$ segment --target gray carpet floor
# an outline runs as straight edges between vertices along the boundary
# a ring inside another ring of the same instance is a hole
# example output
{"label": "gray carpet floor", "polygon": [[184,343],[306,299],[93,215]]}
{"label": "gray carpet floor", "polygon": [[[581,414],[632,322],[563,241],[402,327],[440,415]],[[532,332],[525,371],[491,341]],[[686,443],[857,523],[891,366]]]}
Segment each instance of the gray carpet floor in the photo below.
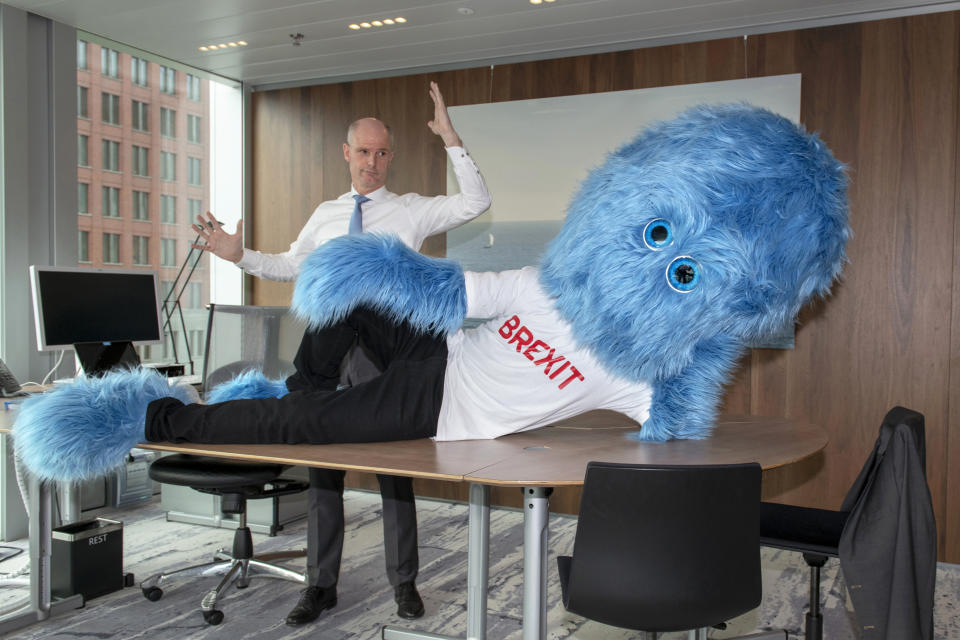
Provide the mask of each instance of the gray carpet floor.
{"label": "gray carpet floor", "polygon": [[[298,598],[299,585],[277,580],[254,581],[247,590],[232,590],[219,604],[226,617],[220,626],[207,626],[199,612],[199,599],[214,584],[214,578],[169,585],[158,602],[147,601],[136,586],[91,600],[87,605],[8,635],[11,640],[147,639],[152,640],[314,638],[329,640],[378,640],[384,624],[461,637],[465,634],[466,549],[467,515],[466,505],[425,499],[418,501],[421,565],[418,586],[426,606],[426,616],[410,623],[396,616],[392,593],[384,574],[379,495],[358,491],[347,491],[345,503],[348,525],[337,606],[312,624],[296,628],[285,626],[283,619]],[[162,569],[207,561],[218,547],[229,546],[232,531],[166,521],[157,501],[103,515],[124,521],[124,571],[135,573],[137,582]],[[505,509],[492,509],[491,522],[488,639],[521,639],[522,561],[522,512]],[[808,570],[798,554],[763,549],[764,598],[761,607],[733,621],[725,632],[715,631],[710,637],[719,639],[768,628],[786,628],[791,640],[802,637],[801,628],[808,592]],[[587,621],[562,609],[554,557],[571,552],[576,523],[574,517],[553,515],[550,521],[548,604],[548,638],[555,640],[623,640],[638,638],[638,634]],[[823,572],[822,586],[825,602],[825,637],[834,640],[855,640],[855,622],[836,560],[829,561]],[[934,629],[938,639],[960,639],[960,565],[939,565]],[[253,534],[258,553],[304,546],[306,523],[298,521],[275,537]],[[0,586],[0,610],[26,594],[26,588]],[[0,573],[9,574],[26,563],[26,553],[0,563]],[[303,569],[303,559],[287,561],[288,566]],[[686,634],[669,634],[665,638],[686,638]]]}

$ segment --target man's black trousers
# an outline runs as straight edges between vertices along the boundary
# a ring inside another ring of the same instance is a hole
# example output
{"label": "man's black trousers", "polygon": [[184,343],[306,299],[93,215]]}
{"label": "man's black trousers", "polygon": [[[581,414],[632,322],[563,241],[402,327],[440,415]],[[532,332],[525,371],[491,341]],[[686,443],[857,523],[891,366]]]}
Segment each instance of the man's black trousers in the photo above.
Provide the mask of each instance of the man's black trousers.
{"label": "man's black trousers", "polygon": [[[405,324],[396,324],[365,310],[358,310],[337,326],[306,332],[295,360],[296,371],[286,382],[290,393],[280,399],[230,401],[216,405],[183,405],[173,398],[152,402],[147,413],[146,435],[149,440],[218,443],[317,443],[382,441],[428,437],[435,434],[447,354],[444,338],[421,334]],[[337,583],[343,542],[343,471],[311,469],[308,499],[308,584],[329,587]],[[388,577],[392,585],[414,580],[418,570],[416,511],[411,479],[378,475],[383,503],[384,546]],[[345,355],[359,345],[379,376],[352,375],[352,386],[337,390]]]}

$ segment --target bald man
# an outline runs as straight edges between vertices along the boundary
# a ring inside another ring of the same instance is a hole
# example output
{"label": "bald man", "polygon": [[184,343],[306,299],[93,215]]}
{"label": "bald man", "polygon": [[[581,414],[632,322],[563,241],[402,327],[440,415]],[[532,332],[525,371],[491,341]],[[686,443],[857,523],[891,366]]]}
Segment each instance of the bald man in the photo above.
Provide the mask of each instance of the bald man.
{"label": "bald man", "polygon": [[[289,281],[296,278],[302,261],[316,248],[331,238],[349,233],[376,231],[396,234],[409,246],[418,251],[426,237],[457,227],[488,210],[491,200],[482,176],[453,127],[437,84],[431,81],[429,93],[434,105],[434,118],[426,124],[443,141],[461,191],[458,195],[427,197],[415,194],[396,195],[384,187],[394,155],[392,133],[384,123],[374,118],[362,118],[350,124],[342,152],[351,172],[352,190],[318,206],[288,251],[278,254],[267,254],[243,248],[242,220],[233,234],[227,233],[210,214],[199,216],[195,229],[202,239],[195,246],[235,263],[247,273],[269,280]],[[310,469],[308,524],[308,586],[285,621],[294,626],[310,622],[337,603],[336,591],[344,536],[343,493],[344,471]],[[418,568],[416,511],[411,479],[377,475],[383,502],[384,547],[388,579],[393,587],[400,617],[419,618],[425,611],[415,585]],[[376,375],[377,371],[363,353],[363,345],[357,344],[342,365],[341,384],[355,384]]]}

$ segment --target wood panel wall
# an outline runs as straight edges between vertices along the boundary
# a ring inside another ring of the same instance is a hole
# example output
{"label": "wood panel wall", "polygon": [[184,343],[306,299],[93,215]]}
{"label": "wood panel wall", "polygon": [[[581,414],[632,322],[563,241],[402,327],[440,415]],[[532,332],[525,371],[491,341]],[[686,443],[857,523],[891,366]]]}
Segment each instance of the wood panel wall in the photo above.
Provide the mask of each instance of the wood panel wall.
{"label": "wood panel wall", "polygon": [[[764,475],[764,497],[794,504],[836,508],[870,451],[884,413],[898,403],[926,414],[928,478],[937,516],[941,559],[960,563],[960,497],[947,487],[960,487],[960,427],[951,428],[960,416],[960,251],[960,230],[954,222],[960,210],[960,11],[873,22],[413,76],[255,93],[253,101],[253,210],[248,218],[249,246],[266,251],[285,250],[317,204],[349,189],[349,177],[341,150],[345,127],[355,118],[373,114],[394,126],[398,150],[388,186],[394,191],[433,194],[445,192],[445,153],[424,124],[433,115],[426,85],[437,79],[450,106],[795,73],[802,73],[802,122],[820,135],[850,170],[853,238],[848,248],[850,262],[831,297],[802,311],[793,351],[755,350],[746,357],[726,396],[726,411],[797,417],[825,426],[831,437],[827,449],[810,460]],[[256,281],[253,287],[254,304],[287,304],[290,286]],[[417,483],[417,493],[465,499],[465,492],[447,483]],[[576,513],[580,492],[563,490],[552,497],[553,510]],[[514,506],[521,502],[518,491],[494,492],[493,501]],[[443,239],[436,239],[427,250],[442,254]]]}

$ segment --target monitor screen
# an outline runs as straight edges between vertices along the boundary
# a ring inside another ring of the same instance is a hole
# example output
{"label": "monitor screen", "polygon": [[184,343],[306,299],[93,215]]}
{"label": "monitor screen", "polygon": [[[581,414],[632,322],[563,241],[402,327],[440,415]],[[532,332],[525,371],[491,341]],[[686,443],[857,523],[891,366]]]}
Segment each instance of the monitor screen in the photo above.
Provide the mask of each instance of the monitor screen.
{"label": "monitor screen", "polygon": [[136,344],[160,344],[163,337],[159,310],[156,272],[32,266],[30,270],[38,347],[40,351],[70,348],[77,344],[130,342]]}

